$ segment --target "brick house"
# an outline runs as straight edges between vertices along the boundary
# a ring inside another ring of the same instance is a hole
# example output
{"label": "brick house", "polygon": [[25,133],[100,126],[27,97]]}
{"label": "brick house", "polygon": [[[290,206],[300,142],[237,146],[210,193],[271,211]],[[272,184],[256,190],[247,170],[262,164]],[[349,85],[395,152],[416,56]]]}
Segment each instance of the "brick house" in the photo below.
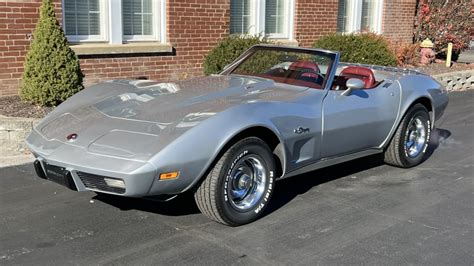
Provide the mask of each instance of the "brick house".
{"label": "brick house", "polygon": [[[310,46],[318,38],[332,32],[351,32],[366,29],[380,33],[394,40],[411,41],[413,24],[417,0],[54,0],[58,17],[70,42],[80,59],[86,85],[109,79],[122,78],[145,78],[163,80],[202,75],[202,59],[220,39],[230,34],[263,34],[270,38],[289,45]],[[42,0],[0,0],[0,96],[17,94],[22,75],[24,58],[39,14],[38,9]]]}

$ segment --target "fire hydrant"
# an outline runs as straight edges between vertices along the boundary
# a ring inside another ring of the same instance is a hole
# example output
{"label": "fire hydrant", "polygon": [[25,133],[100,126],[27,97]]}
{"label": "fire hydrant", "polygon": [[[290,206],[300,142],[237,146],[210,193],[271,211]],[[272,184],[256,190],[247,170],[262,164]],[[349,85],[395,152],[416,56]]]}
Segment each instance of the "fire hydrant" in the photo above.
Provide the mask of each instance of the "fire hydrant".
{"label": "fire hydrant", "polygon": [[436,53],[433,50],[434,45],[431,40],[429,40],[428,38],[424,40],[420,45],[421,50],[420,51],[420,63],[423,65],[431,64],[435,59],[435,57]]}

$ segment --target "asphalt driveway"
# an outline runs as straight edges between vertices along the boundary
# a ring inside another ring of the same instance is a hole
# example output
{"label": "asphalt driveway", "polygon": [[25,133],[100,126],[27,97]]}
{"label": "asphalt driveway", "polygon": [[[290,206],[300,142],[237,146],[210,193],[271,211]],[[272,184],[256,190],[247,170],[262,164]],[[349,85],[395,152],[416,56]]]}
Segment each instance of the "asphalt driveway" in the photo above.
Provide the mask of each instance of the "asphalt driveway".
{"label": "asphalt driveway", "polygon": [[231,228],[208,221],[198,210],[191,197],[187,196],[165,203],[141,200],[99,196],[94,193],[77,193],[35,176],[31,164],[0,169],[0,265],[19,264],[25,265],[54,264],[215,264],[379,264],[474,265],[474,91],[452,94],[447,112],[434,134],[432,140],[435,148],[427,161],[413,169],[401,169],[384,165],[377,155],[278,182],[270,209],[264,218],[246,226]]}

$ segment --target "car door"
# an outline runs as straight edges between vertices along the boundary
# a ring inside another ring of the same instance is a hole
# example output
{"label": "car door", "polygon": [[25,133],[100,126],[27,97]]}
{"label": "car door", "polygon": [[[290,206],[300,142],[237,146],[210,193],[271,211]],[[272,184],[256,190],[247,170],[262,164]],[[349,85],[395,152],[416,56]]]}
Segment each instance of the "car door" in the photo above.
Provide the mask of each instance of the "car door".
{"label": "car door", "polygon": [[353,153],[359,151],[379,146],[384,141],[394,124],[398,111],[400,100],[400,89],[399,84],[386,81],[375,88],[371,89],[366,89],[354,90],[347,96],[342,95],[343,91],[333,90],[329,90],[323,102],[322,110],[323,116],[323,131],[322,140],[321,157],[324,158]]}

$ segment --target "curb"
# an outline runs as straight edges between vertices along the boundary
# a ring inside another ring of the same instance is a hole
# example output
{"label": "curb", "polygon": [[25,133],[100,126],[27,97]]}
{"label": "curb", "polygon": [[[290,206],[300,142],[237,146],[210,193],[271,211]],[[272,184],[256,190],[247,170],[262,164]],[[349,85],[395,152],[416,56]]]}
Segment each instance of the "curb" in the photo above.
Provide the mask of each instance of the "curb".
{"label": "curb", "polygon": [[26,145],[24,141],[26,137],[31,131],[34,126],[40,121],[40,119],[34,118],[28,118],[10,117],[0,116],[0,155],[7,156],[22,154],[26,153],[28,150]]}
{"label": "curb", "polygon": [[466,70],[447,73],[440,74],[431,76],[434,78],[444,86],[448,92],[451,91],[460,91],[474,88],[474,69],[472,70]]}

